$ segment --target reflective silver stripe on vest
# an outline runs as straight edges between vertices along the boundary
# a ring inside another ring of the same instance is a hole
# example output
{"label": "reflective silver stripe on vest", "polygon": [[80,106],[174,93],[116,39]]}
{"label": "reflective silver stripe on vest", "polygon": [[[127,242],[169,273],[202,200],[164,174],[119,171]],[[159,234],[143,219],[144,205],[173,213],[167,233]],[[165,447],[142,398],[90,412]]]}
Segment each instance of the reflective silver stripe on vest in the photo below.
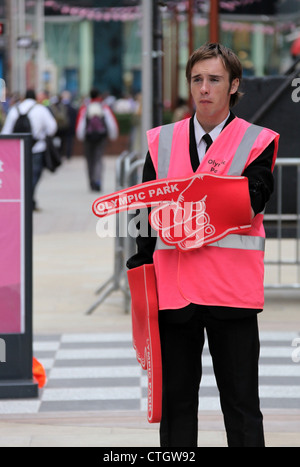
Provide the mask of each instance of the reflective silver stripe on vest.
{"label": "reflective silver stripe on vest", "polygon": [[[212,243],[206,246],[210,246],[222,248],[226,248],[244,250],[260,251],[265,252],[265,239],[262,237],[255,236],[237,235],[228,235],[228,236],[216,242]],[[159,236],[156,243],[156,250],[173,250],[177,247],[164,244],[164,243]]]}
{"label": "reflective silver stripe on vest", "polygon": [[175,124],[163,125],[160,132],[159,140],[158,155],[158,179],[162,179],[167,178],[168,173],[169,169],[172,149],[172,143]]}
{"label": "reflective silver stripe on vest", "polygon": [[259,126],[252,124],[246,131],[238,147],[233,159],[229,170],[228,171],[227,175],[235,176],[240,176],[243,172],[245,168],[250,152],[257,138],[264,128]]}
{"label": "reflective silver stripe on vest", "polygon": [[[252,124],[246,131],[237,149],[227,174],[233,176],[235,175],[240,176],[244,170],[245,166],[254,143],[264,127],[262,127]],[[175,124],[171,124],[162,126],[159,139],[158,158],[158,179],[167,178],[171,157],[173,136]],[[207,246],[213,246],[221,248],[230,248],[235,249],[265,251],[265,239],[262,237],[255,237],[243,235],[229,235],[223,239]],[[171,250],[177,247],[166,245],[158,236],[156,244],[156,250]]]}
{"label": "reflective silver stripe on vest", "polygon": [[228,235],[228,236],[217,242],[209,244],[208,246],[213,246],[223,248],[239,249],[246,250],[250,250],[265,251],[265,238],[256,236],[236,235]]}
{"label": "reflective silver stripe on vest", "polygon": [[[245,166],[254,143],[264,127],[262,127],[252,124],[246,131],[238,147],[233,159],[230,167],[226,175],[235,175],[240,176],[244,170]],[[162,126],[159,137],[158,158],[158,178],[160,179],[167,178],[171,157],[173,136],[175,124],[170,124]]]}
{"label": "reflective silver stripe on vest", "polygon": [[175,246],[167,245],[164,243],[160,237],[161,236],[158,236],[156,241],[156,245],[155,250],[175,250],[176,248]]}

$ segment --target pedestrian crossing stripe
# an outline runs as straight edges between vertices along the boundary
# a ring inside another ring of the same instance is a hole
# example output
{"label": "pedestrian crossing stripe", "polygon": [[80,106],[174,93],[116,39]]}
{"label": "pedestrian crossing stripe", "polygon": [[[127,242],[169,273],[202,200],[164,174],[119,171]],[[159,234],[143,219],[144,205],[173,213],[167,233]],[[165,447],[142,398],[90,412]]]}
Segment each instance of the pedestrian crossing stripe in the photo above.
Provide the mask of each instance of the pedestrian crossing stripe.
{"label": "pedestrian crossing stripe", "polygon": [[[35,400],[0,400],[0,414],[25,414],[45,412],[92,411],[108,410],[113,411],[147,411],[147,373],[140,368],[132,344],[132,337],[130,333],[88,333],[84,334],[38,335],[34,337],[34,355],[45,367],[47,374],[47,383],[44,389],[40,390],[39,398]],[[300,332],[261,332],[260,387],[261,409],[300,409],[300,363],[293,362],[292,357],[293,348],[292,343],[295,338],[299,338]],[[206,343],[203,353],[203,374],[200,391],[200,411],[220,411],[219,396],[213,371],[211,358]]]}

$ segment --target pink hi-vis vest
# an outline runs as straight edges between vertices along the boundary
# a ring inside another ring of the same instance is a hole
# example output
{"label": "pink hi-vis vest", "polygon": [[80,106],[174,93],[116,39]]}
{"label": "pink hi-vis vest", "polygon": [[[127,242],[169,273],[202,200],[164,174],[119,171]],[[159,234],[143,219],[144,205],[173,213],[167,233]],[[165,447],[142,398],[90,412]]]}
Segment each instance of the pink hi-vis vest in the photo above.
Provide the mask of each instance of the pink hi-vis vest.
{"label": "pink hi-vis vest", "polygon": [[[180,309],[191,303],[203,305],[242,308],[262,309],[264,305],[264,255],[265,233],[263,225],[263,213],[254,216],[251,231],[243,235],[231,234],[219,241],[192,251],[181,252],[165,245],[158,237],[154,260],[160,309]],[[271,130],[251,124],[240,118],[235,118],[219,135],[207,152],[196,173],[206,173],[231,176],[241,176],[245,169],[274,141],[275,147],[272,168],[274,168],[278,147],[279,135]],[[189,177],[195,174],[191,165],[189,149],[189,133],[190,118],[185,120],[153,129],[148,132],[148,146],[158,179],[167,178]]]}

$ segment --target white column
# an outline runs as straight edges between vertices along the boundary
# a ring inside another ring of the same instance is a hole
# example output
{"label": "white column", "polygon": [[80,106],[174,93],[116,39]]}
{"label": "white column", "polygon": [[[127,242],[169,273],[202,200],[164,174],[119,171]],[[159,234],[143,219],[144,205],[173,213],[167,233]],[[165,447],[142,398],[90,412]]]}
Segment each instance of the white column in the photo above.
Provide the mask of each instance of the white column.
{"label": "white column", "polygon": [[264,76],[265,52],[265,45],[263,27],[263,23],[256,23],[254,26],[254,30],[252,35],[252,39],[253,55],[252,55],[255,71],[256,76]]}
{"label": "white column", "polygon": [[[17,64],[18,84],[17,91],[24,95],[26,91],[26,50],[22,48],[18,48],[18,55],[17,53],[18,59]],[[18,36],[25,36],[26,32],[25,4],[25,0],[18,0],[17,5],[17,30]]]}
{"label": "white column", "polygon": [[93,81],[94,69],[94,62],[93,31],[93,23],[90,21],[84,21],[80,23],[80,94],[83,96],[88,95],[92,86]]}
{"label": "white column", "polygon": [[36,9],[35,16],[36,14],[36,21],[35,25],[38,44],[38,48],[36,56],[36,63],[37,67],[36,78],[36,89],[38,92],[43,90],[43,74],[45,66],[45,32],[44,9],[44,0],[37,0]]}
{"label": "white column", "polygon": [[153,117],[153,86],[152,53],[153,49],[152,44],[152,36],[153,38],[152,29],[153,28],[152,21],[152,3],[148,0],[142,0],[142,31],[143,35],[142,40],[142,136],[141,140],[142,156],[145,156],[148,148],[146,136],[146,132],[152,127]]}
{"label": "white column", "polygon": [[19,4],[19,0],[10,0],[9,11],[9,29],[10,27],[9,35],[10,45],[9,49],[10,69],[10,80],[11,92],[19,92],[19,56],[19,51],[17,47],[17,38],[19,34],[18,8]]}

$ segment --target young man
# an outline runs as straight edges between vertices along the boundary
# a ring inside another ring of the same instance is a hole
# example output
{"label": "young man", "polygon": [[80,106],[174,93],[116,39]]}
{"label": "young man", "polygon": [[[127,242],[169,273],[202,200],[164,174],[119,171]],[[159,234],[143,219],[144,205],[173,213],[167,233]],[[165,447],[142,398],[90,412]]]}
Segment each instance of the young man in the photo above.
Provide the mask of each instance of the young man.
{"label": "young man", "polygon": [[218,242],[191,251],[183,252],[165,247],[154,238],[137,238],[138,253],[128,261],[128,267],[133,268],[148,263],[154,263],[157,281],[163,374],[163,404],[160,430],[161,446],[184,447],[197,446],[199,387],[202,375],[201,358],[206,330],[222,407],[229,447],[264,447],[263,423],[258,392],[259,341],[257,315],[263,308],[264,230],[262,224],[263,217],[262,212],[273,190],[273,169],[277,152],[279,135],[270,130],[256,126],[234,116],[230,109],[237,102],[242,74],[242,67],[236,55],[229,49],[219,44],[207,44],[194,52],[188,61],[186,74],[196,109],[194,117],[171,125],[151,130],[148,134],[149,151],[144,168],[144,181],[160,178],[182,178],[198,173],[206,173],[211,170],[211,161],[222,161],[216,167],[216,175],[241,175],[248,178],[252,212],[252,230],[246,235],[230,235]]}

